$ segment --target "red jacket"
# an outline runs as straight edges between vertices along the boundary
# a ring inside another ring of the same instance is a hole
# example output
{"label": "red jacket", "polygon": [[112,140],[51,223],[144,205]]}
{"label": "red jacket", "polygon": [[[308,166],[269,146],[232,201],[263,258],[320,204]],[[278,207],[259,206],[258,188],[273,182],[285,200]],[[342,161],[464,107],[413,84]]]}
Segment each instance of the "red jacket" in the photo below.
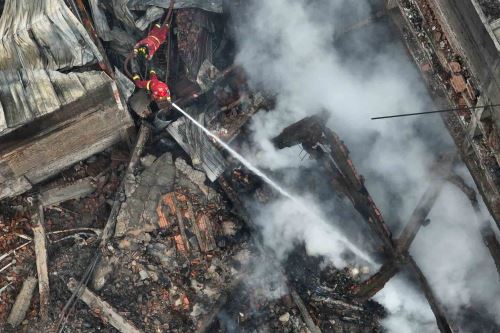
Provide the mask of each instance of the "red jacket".
{"label": "red jacket", "polygon": [[146,37],[137,43],[134,47],[134,51],[136,54],[139,53],[139,47],[147,47],[146,59],[151,61],[151,59],[163,43],[166,41],[169,29],[167,24],[160,26],[159,24],[155,24],[154,26]]}
{"label": "red jacket", "polygon": [[150,80],[141,80],[140,75],[134,75],[133,79],[136,86],[141,89],[145,88],[150,92],[154,100],[157,101],[167,100],[170,101],[171,97],[169,89],[166,83],[160,81],[154,71],[150,71]]}

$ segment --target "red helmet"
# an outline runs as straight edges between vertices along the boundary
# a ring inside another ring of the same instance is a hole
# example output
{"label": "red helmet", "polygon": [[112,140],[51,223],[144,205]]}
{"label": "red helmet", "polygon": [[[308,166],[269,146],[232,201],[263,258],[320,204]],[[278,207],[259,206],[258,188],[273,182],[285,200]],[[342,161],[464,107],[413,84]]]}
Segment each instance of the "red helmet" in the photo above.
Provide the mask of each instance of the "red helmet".
{"label": "red helmet", "polygon": [[159,81],[153,86],[155,87],[151,87],[151,91],[152,95],[155,100],[165,100],[165,99],[169,100],[170,98],[170,94],[168,86],[163,82]]}

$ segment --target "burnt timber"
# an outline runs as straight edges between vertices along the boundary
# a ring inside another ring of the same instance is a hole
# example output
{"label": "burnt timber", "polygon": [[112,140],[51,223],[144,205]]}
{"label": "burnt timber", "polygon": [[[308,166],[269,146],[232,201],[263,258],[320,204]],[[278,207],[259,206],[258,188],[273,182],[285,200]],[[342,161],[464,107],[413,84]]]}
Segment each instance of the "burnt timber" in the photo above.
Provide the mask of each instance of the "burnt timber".
{"label": "burnt timber", "polygon": [[452,328],[445,314],[444,309],[435,295],[421,270],[408,252],[411,242],[424,222],[435,201],[452,165],[453,157],[444,157],[437,167],[437,181],[432,182],[428,190],[423,196],[398,240],[394,242],[390,231],[386,225],[380,212],[363,183],[363,178],[357,172],[349,156],[349,151],[337,134],[324,126],[326,122],[325,116],[320,114],[306,118],[284,129],[282,133],[273,139],[273,143],[280,149],[300,144],[305,151],[322,165],[330,177],[333,188],[349,198],[355,208],[383,242],[386,262],[376,274],[360,285],[353,288],[353,295],[362,300],[366,300],[370,298],[383,288],[386,283],[396,274],[403,265],[408,265],[419,284],[435,316],[437,325],[441,332],[453,332]]}

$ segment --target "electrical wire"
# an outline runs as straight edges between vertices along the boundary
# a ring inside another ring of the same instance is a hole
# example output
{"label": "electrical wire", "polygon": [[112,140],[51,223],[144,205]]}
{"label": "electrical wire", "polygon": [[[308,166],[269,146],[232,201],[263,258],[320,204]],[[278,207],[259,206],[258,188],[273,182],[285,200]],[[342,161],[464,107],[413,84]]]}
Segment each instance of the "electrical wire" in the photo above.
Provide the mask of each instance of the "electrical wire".
{"label": "electrical wire", "polygon": [[428,111],[424,112],[412,113],[394,115],[375,117],[371,118],[371,120],[376,120],[394,118],[404,117],[411,116],[423,115],[439,113],[451,112],[460,111],[471,110],[489,107],[499,107],[500,105],[500,104],[492,104],[488,105],[479,106],[471,107],[467,107],[457,108],[447,109]]}

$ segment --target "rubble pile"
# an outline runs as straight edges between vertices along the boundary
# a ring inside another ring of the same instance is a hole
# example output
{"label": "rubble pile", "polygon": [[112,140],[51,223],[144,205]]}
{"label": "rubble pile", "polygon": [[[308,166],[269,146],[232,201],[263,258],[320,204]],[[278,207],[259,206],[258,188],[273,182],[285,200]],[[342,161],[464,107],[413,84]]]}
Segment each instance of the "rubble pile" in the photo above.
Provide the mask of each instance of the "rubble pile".
{"label": "rubble pile", "polygon": [[[156,1],[105,2],[93,1],[68,1],[68,7],[82,23],[102,53],[102,60],[97,65],[116,80],[122,104],[129,106],[140,129],[137,137],[131,135],[128,144],[115,145],[78,163],[31,187],[27,193],[1,201],[0,220],[1,225],[0,328],[1,332],[33,331],[56,332],[210,332],[249,331],[312,332],[330,331],[347,332],[379,331],[384,312],[376,306],[360,304],[349,296],[354,282],[349,270],[339,271],[332,266],[323,267],[322,259],[309,256],[301,249],[283,266],[268,248],[264,247],[243,201],[252,195],[262,204],[277,196],[256,177],[227,156],[200,131],[171,109],[168,102],[154,101],[142,90],[135,90],[124,63],[135,42],[145,34],[153,23],[163,19],[169,8],[168,2]],[[245,142],[244,126],[255,113],[272,107],[274,99],[264,92],[248,88],[243,70],[234,64],[234,43],[229,32],[227,14],[222,14],[222,2],[176,1],[167,43],[160,48],[149,64],[133,60],[130,70],[141,73],[152,68],[169,84],[176,102],[223,140]],[[362,279],[358,271],[354,279]]]}
{"label": "rubble pile", "polygon": [[[42,177],[34,166],[26,167],[23,158],[13,159],[26,174],[19,175],[0,159],[0,182],[7,176],[24,183],[0,202],[0,332],[209,332],[381,332],[386,310],[370,298],[407,265],[431,306],[441,331],[448,332],[449,324],[441,306],[408,249],[433,204],[436,194],[412,216],[400,239],[396,241],[352,161],[347,147],[333,130],[326,128],[325,114],[308,117],[284,129],[272,142],[278,150],[299,145],[314,163],[312,168],[299,170],[309,191],[317,190],[319,200],[336,200],[346,218],[346,234],[362,241],[370,255],[384,263],[378,273],[359,263],[339,270],[326,258],[308,255],[304,245],[298,242],[284,260],[264,244],[261,229],[253,220],[254,204],[271,203],[279,195],[172,107],[173,102],[223,140],[242,147],[248,140],[248,121],[258,112],[270,112],[275,102],[271,94],[249,86],[244,70],[235,63],[235,47],[230,24],[232,18],[222,0],[131,1],[69,0],[60,4],[79,32],[95,53],[84,65],[66,68],[56,95],[73,98],[71,87],[78,77],[100,77],[105,84],[82,93],[47,117],[40,117],[9,129],[7,148],[19,150],[18,130],[23,130],[35,144],[31,152],[35,154],[36,140],[49,134],[64,143],[70,157],[62,162],[50,152],[58,150],[51,140],[41,155],[30,156],[30,162],[36,162],[36,156],[49,156],[53,169],[45,170]],[[420,37],[418,41],[433,50],[431,63],[421,56],[421,68],[449,90],[451,98],[461,105],[475,105],[477,98],[474,80],[459,55],[455,53],[430,10],[420,10],[415,3],[425,6],[425,0],[402,1],[408,19]],[[154,24],[169,24],[167,39],[149,62],[133,53],[135,43],[145,37]],[[98,141],[67,140],[62,134],[69,122],[68,113],[78,121],[87,120],[87,108],[96,111],[87,129],[123,122],[112,134],[79,130],[83,138],[98,136]],[[138,76],[143,82],[151,71],[170,87],[172,100],[157,98],[150,91],[150,80],[142,90],[134,83]],[[245,4],[235,0],[231,5],[236,15],[244,15]],[[430,193],[438,193],[446,175],[440,175]],[[432,24],[433,43],[428,38],[429,28],[423,21]],[[19,0],[5,1],[12,11]],[[490,233],[489,246],[496,249]]]}
{"label": "rubble pile", "polygon": [[499,1],[491,0],[478,0],[479,3],[484,13],[492,20],[494,20],[500,18],[500,3],[497,2]]}

